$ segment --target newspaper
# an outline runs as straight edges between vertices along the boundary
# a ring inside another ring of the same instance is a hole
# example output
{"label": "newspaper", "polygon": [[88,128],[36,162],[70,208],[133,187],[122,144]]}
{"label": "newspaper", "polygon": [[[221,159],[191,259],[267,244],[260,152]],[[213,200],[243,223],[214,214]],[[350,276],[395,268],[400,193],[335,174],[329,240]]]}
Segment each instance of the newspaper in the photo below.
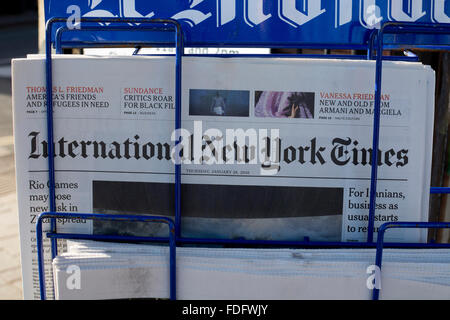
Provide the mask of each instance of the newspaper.
{"label": "newspaper", "polygon": [[[196,237],[328,241],[365,241],[367,233],[371,163],[375,66],[373,61],[255,58],[206,58],[184,57],[182,75],[182,130],[175,131],[174,57],[93,57],[55,56],[53,62],[54,135],[56,179],[56,208],[58,212],[90,212],[120,214],[146,214],[174,216],[174,163],[181,164],[182,180],[181,195],[182,237]],[[375,233],[381,223],[391,221],[427,221],[434,108],[434,71],[421,63],[385,62],[384,63]],[[39,298],[35,240],[35,221],[40,212],[49,211],[48,192],[48,143],[46,127],[45,60],[38,55],[26,59],[15,59],[12,66],[16,161],[24,293],[26,299]],[[168,236],[167,227],[155,224],[95,222],[78,219],[58,219],[58,232]],[[389,230],[386,241],[421,242],[426,241],[426,230]],[[48,285],[52,286],[51,264],[47,263]]]}
{"label": "newspaper", "polygon": [[[372,282],[368,281],[368,266],[373,266],[375,249],[269,249],[253,248],[249,249],[231,248],[179,247],[177,251],[177,299],[182,300],[226,300],[249,299],[291,300],[314,299],[326,300],[331,299],[371,299],[374,287],[381,289],[380,299],[450,299],[450,255],[447,249],[384,249],[382,277]],[[56,299],[67,300],[149,298],[169,298],[168,247],[163,246],[71,241],[68,244],[68,251],[53,260]],[[77,268],[78,273],[68,273],[69,268]]]}

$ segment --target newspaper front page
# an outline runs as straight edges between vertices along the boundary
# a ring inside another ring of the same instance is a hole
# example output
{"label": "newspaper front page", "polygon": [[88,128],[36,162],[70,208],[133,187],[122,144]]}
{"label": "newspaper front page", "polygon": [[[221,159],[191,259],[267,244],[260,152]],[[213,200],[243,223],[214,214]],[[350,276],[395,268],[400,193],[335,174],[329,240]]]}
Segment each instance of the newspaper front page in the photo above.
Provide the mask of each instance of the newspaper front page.
{"label": "newspaper front page", "polygon": [[[54,56],[53,67],[54,137],[56,177],[56,204],[58,212],[174,215],[174,163],[180,163],[182,172],[181,202],[182,237],[196,237],[328,241],[365,241],[367,234],[372,143],[375,65],[373,61],[356,61],[300,59],[214,58],[184,57],[182,75],[182,130],[174,131],[175,105],[174,83],[175,65],[173,57],[94,57]],[[384,62],[375,228],[387,221],[427,221],[434,108],[434,71],[418,63]],[[45,62],[41,56],[13,60],[13,93],[16,157],[24,293],[26,300],[39,298],[35,225],[38,214],[49,210],[48,171],[48,144],[46,122]],[[168,236],[167,226],[145,223],[120,223],[64,219],[58,219],[57,231],[82,233]],[[422,230],[391,230],[386,235],[386,241],[426,242],[426,232]],[[52,285],[50,258],[47,258],[46,271],[49,297]]]}

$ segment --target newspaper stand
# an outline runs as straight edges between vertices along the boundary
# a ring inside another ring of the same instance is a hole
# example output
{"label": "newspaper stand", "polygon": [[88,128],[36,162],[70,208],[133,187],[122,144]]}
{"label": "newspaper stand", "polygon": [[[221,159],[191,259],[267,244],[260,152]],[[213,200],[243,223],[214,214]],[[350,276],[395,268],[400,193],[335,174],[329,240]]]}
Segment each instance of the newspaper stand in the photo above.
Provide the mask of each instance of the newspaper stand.
{"label": "newspaper stand", "polygon": [[[368,232],[367,241],[358,243],[352,242],[315,242],[306,237],[299,241],[252,240],[240,239],[185,238],[181,236],[181,164],[175,164],[175,210],[174,219],[149,215],[110,215],[90,213],[77,213],[55,212],[55,173],[53,144],[49,142],[48,159],[49,175],[50,211],[42,213],[38,218],[36,227],[40,291],[42,300],[46,298],[44,272],[42,223],[44,219],[50,219],[50,231],[46,235],[51,241],[52,259],[57,255],[57,239],[82,239],[87,240],[130,241],[169,243],[170,271],[170,299],[176,300],[176,247],[191,244],[205,244],[241,246],[255,246],[309,248],[315,247],[328,248],[376,248],[375,264],[381,268],[383,248],[450,248],[450,244],[424,243],[384,243],[384,232],[390,228],[450,228],[450,222],[435,223],[421,222],[408,222],[386,223],[379,228],[377,242],[373,242],[373,232]],[[175,128],[181,128],[181,67],[186,32],[178,21],[171,19],[123,18],[93,18],[88,17],[80,19],[77,32],[87,31],[91,32],[104,31],[113,32],[148,31],[150,37],[145,41],[71,41],[63,42],[62,33],[74,31],[65,26],[66,18],[50,18],[46,26],[46,78],[47,96],[52,97],[52,43],[58,53],[62,53],[62,47],[101,47],[107,45],[124,45],[137,47],[133,54],[138,54],[142,45],[163,46],[174,45],[176,50],[175,57],[176,64],[175,85]],[[381,94],[382,60],[418,61],[417,57],[383,57],[382,53],[385,46],[384,35],[389,34],[394,35],[407,34],[450,35],[450,24],[435,24],[388,22],[383,24],[380,29],[367,30],[367,40],[364,46],[367,51],[367,56],[348,55],[212,55],[223,57],[280,57],[339,59],[376,59],[375,80],[375,96],[372,150],[377,150],[379,142]],[[57,233],[55,219],[59,217],[126,221],[143,221],[151,223],[163,223],[169,225],[169,237],[151,237],[111,236]],[[378,166],[371,166],[370,201],[368,230],[373,230],[374,226],[377,174]],[[300,38],[295,47],[342,49],[361,49],[361,46],[352,45],[306,44]],[[53,141],[53,112],[52,99],[47,99],[47,126],[48,142]],[[410,43],[411,47],[425,47],[431,49],[449,50],[450,43],[426,45],[415,38]],[[154,31],[174,34],[173,41],[168,43],[167,38],[154,40],[150,35]],[[262,44],[244,46],[246,47],[282,47],[283,44],[273,39]],[[450,193],[450,188],[432,187],[430,193]],[[389,48],[402,48],[405,44],[396,44],[395,39],[389,43]],[[379,289],[373,289],[373,300],[379,299]],[[372,152],[372,163],[377,163],[378,152]],[[210,47],[215,45],[204,42],[203,46]],[[131,22],[139,25],[130,27]],[[59,28],[55,30],[55,24],[59,24]],[[374,51],[379,52],[375,57]]]}

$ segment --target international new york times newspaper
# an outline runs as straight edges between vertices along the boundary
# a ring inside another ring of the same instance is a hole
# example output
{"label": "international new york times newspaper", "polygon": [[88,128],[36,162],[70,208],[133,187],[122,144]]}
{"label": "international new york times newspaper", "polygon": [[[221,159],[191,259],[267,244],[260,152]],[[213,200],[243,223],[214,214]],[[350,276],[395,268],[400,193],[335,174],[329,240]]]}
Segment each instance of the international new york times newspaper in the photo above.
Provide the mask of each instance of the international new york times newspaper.
{"label": "international new york times newspaper", "polygon": [[[372,145],[375,66],[373,61],[312,60],[308,59],[204,58],[184,57],[182,75],[182,129],[175,132],[174,57],[93,57],[55,56],[53,63],[54,140],[56,183],[56,206],[58,212],[161,215],[172,217],[174,213],[174,163],[181,163],[182,177],[181,197],[182,237],[196,237],[328,241],[365,241],[367,234]],[[384,63],[381,103],[381,120],[375,230],[385,221],[427,221],[434,109],[434,71],[418,63],[390,62]],[[48,142],[46,127],[45,63],[42,56],[13,60],[13,92],[18,201],[19,206],[24,293],[26,299],[39,298],[35,225],[38,214],[49,210],[48,169]],[[154,224],[58,219],[58,232],[168,236],[167,227]],[[415,230],[392,230],[386,234],[387,241],[425,242],[427,232]],[[48,293],[51,298],[52,278],[49,256],[46,262]],[[44,251],[50,251],[48,241]]]}

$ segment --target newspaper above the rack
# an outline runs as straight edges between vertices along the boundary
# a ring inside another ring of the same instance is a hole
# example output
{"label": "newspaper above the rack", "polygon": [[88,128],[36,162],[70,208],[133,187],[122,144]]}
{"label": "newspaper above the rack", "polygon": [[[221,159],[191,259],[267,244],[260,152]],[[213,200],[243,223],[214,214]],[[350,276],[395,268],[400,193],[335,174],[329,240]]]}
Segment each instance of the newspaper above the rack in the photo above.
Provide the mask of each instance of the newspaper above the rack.
{"label": "newspaper above the rack", "polygon": [[[255,58],[183,58],[182,103],[182,130],[174,133],[175,101],[174,93],[175,66],[174,57],[90,57],[56,55],[53,59],[53,84],[56,203],[58,212],[90,212],[120,214],[146,214],[174,216],[174,162],[181,163],[182,179],[181,195],[182,237],[198,237],[327,241],[365,241],[367,235],[371,158],[375,65],[373,61]],[[434,71],[420,63],[385,62],[383,72],[377,208],[375,215],[375,228],[387,221],[427,221],[434,109]],[[38,298],[38,282],[35,246],[35,224],[37,215],[48,210],[48,143],[46,127],[45,60],[41,55],[13,61],[13,93],[17,181],[24,288],[25,298]],[[58,232],[103,233],[168,236],[167,226],[134,222],[120,223],[58,219]],[[386,241],[426,242],[426,230],[394,230],[386,235]],[[175,149],[174,142],[180,135],[182,140]]]}

